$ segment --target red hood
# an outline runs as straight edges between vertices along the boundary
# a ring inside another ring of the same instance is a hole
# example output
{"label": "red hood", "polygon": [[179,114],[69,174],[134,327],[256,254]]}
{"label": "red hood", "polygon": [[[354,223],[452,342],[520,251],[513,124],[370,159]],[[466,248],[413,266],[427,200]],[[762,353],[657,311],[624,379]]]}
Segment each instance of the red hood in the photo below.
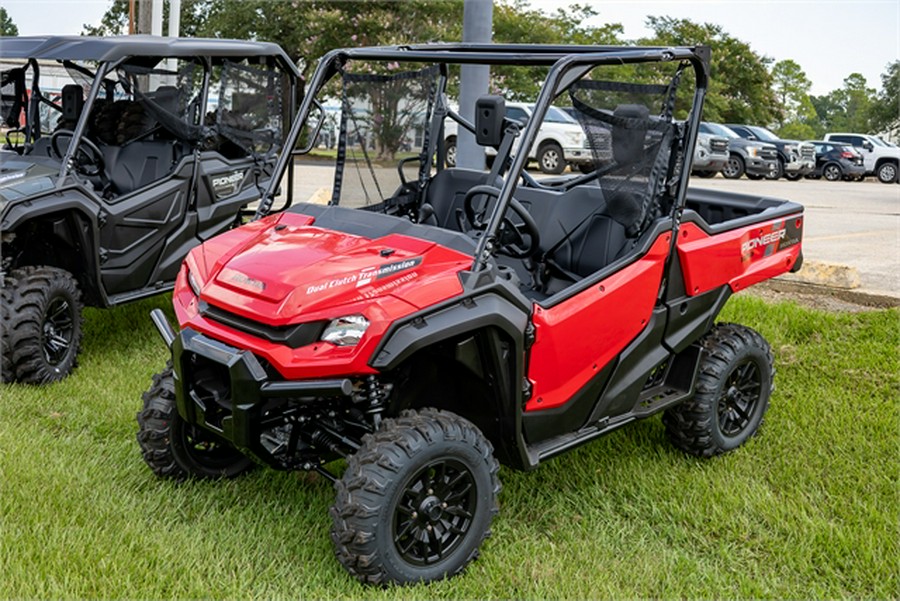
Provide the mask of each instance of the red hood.
{"label": "red hood", "polygon": [[336,307],[354,303],[366,303],[389,295],[408,304],[410,312],[461,293],[461,287],[457,274],[471,265],[472,257],[428,241],[396,234],[374,239],[314,227],[312,218],[295,214],[285,214],[222,235],[201,247],[199,260],[203,262],[205,274],[202,297],[215,305],[272,325],[280,325],[304,320],[319,312],[332,313]]}

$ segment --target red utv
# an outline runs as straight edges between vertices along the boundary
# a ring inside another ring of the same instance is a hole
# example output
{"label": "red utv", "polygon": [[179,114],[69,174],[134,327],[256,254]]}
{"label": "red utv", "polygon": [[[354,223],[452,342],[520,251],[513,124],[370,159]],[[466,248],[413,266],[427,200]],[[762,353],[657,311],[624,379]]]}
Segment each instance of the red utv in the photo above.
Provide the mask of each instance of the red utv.
{"label": "red utv", "polygon": [[[288,141],[315,129],[311,115],[315,97],[341,89],[341,116],[329,204],[297,203],[281,214],[269,215],[274,183],[261,203],[256,221],[208,241],[188,254],[173,292],[178,333],[155,311],[154,319],[173,356],[144,397],[138,440],[150,469],[164,477],[234,477],[257,462],[277,469],[316,471],[335,483],[332,536],[339,561],[363,583],[430,581],[457,574],[475,557],[498,510],[498,463],[525,470],[635,420],[661,413],[672,443],[689,453],[708,457],[732,450],[756,433],[769,403],[774,373],[771,349],[759,334],[744,326],[714,322],[731,293],[801,265],[802,206],[775,199],[686,189],[707,81],[708,48],[427,45],[333,51],[321,60]],[[472,121],[448,108],[447,88],[459,63],[537,70],[545,81],[527,123],[507,118],[502,96],[481,97]],[[536,180],[525,169],[530,147],[550,105],[576,114],[596,161],[591,171]],[[448,116],[497,153],[490,170],[445,168],[442,125]],[[343,475],[333,475],[328,462],[346,459]],[[275,173],[284,173],[291,156],[281,155]]]}

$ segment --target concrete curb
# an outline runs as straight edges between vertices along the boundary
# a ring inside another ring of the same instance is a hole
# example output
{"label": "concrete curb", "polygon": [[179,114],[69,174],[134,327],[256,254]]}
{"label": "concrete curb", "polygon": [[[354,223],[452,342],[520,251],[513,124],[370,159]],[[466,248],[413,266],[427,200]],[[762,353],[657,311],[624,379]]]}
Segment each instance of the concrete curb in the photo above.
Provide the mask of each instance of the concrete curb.
{"label": "concrete curb", "polygon": [[789,282],[808,284],[846,290],[858,289],[861,285],[859,273],[855,267],[810,260],[804,260],[801,270],[796,273],[784,274],[777,279]]}

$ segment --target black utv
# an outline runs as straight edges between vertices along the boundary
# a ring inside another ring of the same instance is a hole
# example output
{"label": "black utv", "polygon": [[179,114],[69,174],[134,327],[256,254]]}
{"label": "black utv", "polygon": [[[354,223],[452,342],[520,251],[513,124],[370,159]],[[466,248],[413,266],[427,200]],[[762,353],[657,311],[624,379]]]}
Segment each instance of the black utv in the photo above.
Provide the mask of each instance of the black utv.
{"label": "black utv", "polygon": [[240,41],[127,36],[121,37],[21,37],[0,40],[0,115],[6,140],[0,155],[0,256],[2,380],[44,384],[65,377],[75,366],[81,338],[82,306],[108,307],[170,290],[188,250],[238,223],[248,204],[257,200],[269,181],[299,94],[299,72],[282,49],[275,44]]}

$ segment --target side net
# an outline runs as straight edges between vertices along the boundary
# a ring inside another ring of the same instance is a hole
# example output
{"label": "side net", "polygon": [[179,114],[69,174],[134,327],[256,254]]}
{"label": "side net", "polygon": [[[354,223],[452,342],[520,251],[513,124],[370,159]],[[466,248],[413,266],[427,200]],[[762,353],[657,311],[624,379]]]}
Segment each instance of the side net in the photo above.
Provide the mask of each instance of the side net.
{"label": "side net", "polygon": [[413,187],[426,178],[430,168],[429,128],[441,69],[437,65],[418,70],[382,75],[343,73],[342,106],[332,204],[353,207],[380,208],[386,199],[397,196],[397,192],[404,187]]}
{"label": "side net", "polygon": [[216,136],[213,144],[225,157],[236,158],[243,156],[269,156],[279,152],[284,136],[284,113],[282,105],[286,89],[285,74],[267,66],[225,61],[221,68],[221,80],[218,92],[218,106],[210,121],[214,125]]}
{"label": "side net", "polygon": [[610,203],[610,210],[620,213],[617,217],[625,226],[628,236],[637,236],[649,222],[669,209],[667,183],[674,180],[682,166],[683,158],[681,151],[682,126],[675,118],[678,87],[684,67],[680,65],[671,76],[668,83],[631,83],[586,79],[575,82],[568,91],[572,112],[585,133],[585,144],[590,149],[597,181]]}

